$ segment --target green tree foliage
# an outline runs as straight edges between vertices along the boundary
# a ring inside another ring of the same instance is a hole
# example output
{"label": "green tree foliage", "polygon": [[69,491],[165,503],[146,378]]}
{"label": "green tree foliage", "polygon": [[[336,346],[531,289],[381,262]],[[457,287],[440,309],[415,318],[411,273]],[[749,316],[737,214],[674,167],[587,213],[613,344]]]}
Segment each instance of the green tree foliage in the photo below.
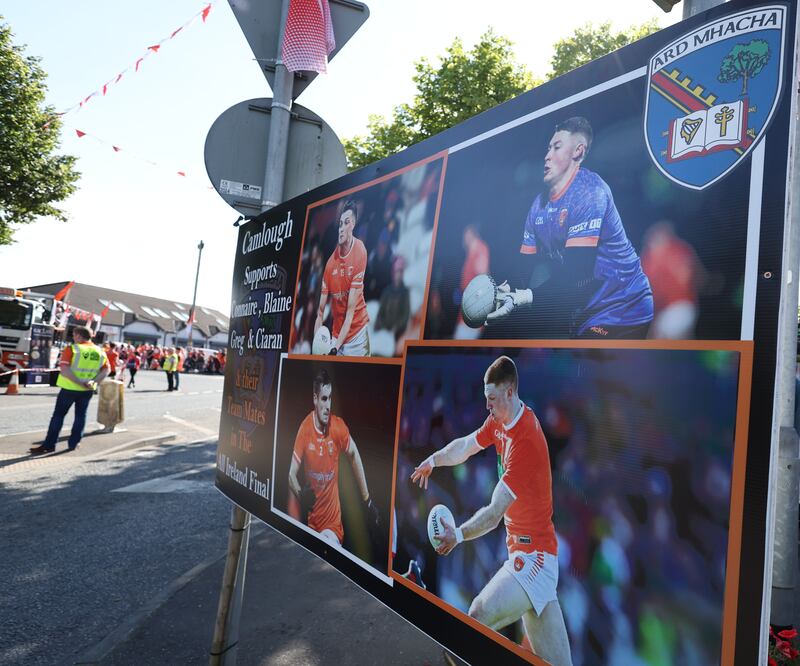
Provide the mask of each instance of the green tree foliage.
{"label": "green tree foliage", "polygon": [[610,22],[595,26],[589,23],[575,30],[573,35],[556,42],[551,60],[552,71],[547,76],[548,80],[564,74],[657,31],[659,27],[657,21],[653,20],[617,33],[612,32]]}
{"label": "green tree foliage", "polygon": [[754,39],[748,43],[735,45],[727,56],[722,61],[718,80],[723,83],[733,82],[740,78],[744,79],[741,93],[741,97],[747,94],[748,80],[759,74],[767,63],[771,55],[768,42],[761,39]]}
{"label": "green tree foliage", "polygon": [[[511,41],[489,29],[472,50],[465,50],[460,39],[456,38],[436,64],[423,58],[415,63],[416,72],[413,78],[417,88],[413,103],[396,106],[389,120],[374,114],[369,117],[367,134],[343,140],[349,169],[356,169],[388,156],[514,97],[541,83],[521,64],[516,61]],[[547,78],[553,78],[658,30],[657,22],[652,21],[619,33],[612,33],[609,23],[594,28],[590,23],[579,29],[572,36],[556,43],[551,64],[553,69]]]}
{"label": "green tree foliage", "polygon": [[349,168],[355,169],[394,153],[446,129],[534,87],[537,83],[523,65],[516,62],[510,39],[496,35],[490,28],[473,48],[466,51],[460,39],[456,38],[436,64],[424,58],[415,63],[416,72],[413,79],[417,89],[413,102],[396,106],[390,121],[375,115],[370,117],[367,135],[344,140]]}
{"label": "green tree foliage", "polygon": [[0,23],[0,245],[11,244],[15,225],[30,223],[38,216],[52,216],[65,221],[65,213],[53,206],[54,202],[62,201],[74,191],[79,174],[74,169],[75,157],[53,154],[58,146],[60,122],[53,109],[44,105],[46,75],[39,65],[38,58],[23,55],[23,48],[12,43],[12,32],[7,24]]}

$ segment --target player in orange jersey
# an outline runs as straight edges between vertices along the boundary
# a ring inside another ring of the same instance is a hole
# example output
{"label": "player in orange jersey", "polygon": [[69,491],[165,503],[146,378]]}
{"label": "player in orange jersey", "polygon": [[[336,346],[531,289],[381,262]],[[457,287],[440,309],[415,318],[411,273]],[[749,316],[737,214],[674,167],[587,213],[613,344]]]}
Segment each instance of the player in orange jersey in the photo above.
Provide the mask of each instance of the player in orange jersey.
{"label": "player in orange jersey", "polygon": [[333,322],[331,334],[333,346],[330,355],[369,356],[368,316],[364,294],[364,279],[367,263],[367,251],[362,241],[352,235],[357,219],[357,205],[351,200],[346,200],[343,205],[339,218],[337,247],[327,262],[324,270],[318,312],[314,327],[315,335],[322,324],[325,307],[330,296]]}
{"label": "player in orange jersey", "polygon": [[572,661],[567,633],[556,591],[558,576],[557,541],[552,519],[552,483],[547,443],[536,415],[518,396],[518,374],[514,363],[508,356],[500,356],[490,365],[484,376],[484,391],[489,415],[482,426],[470,435],[456,439],[424,460],[412,473],[411,480],[425,489],[435,467],[459,465],[475,454],[494,444],[497,452],[500,479],[494,489],[490,502],[458,527],[442,522],[445,529],[437,553],[447,556],[459,543],[477,538],[495,529],[504,517],[507,536],[508,559],[473,601],[468,615],[496,631],[522,618],[525,632],[536,654],[555,666],[571,665]]}
{"label": "player in orange jersey", "polygon": [[[298,498],[307,518],[308,526],[319,533],[322,538],[335,545],[341,545],[344,536],[341,514],[338,483],[338,466],[340,453],[345,453],[350,463],[370,520],[377,526],[379,522],[378,510],[370,497],[363,466],[358,449],[343,419],[331,414],[332,396],[332,382],[326,370],[321,369],[313,380],[313,411],[302,421],[296,437],[289,473],[289,487]],[[305,483],[301,486],[298,476],[301,463],[303,467]]]}

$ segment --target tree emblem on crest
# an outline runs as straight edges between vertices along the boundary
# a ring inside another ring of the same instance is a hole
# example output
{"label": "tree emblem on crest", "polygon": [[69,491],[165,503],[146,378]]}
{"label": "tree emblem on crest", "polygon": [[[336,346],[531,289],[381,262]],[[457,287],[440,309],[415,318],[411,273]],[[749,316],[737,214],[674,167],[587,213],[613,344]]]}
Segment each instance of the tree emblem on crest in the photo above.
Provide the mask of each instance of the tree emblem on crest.
{"label": "tree emblem on crest", "polygon": [[748,81],[759,74],[768,62],[771,54],[768,42],[762,39],[755,39],[746,44],[738,44],[733,47],[730,52],[722,61],[718,80],[722,83],[733,82],[740,78],[744,80],[740,96],[747,96]]}

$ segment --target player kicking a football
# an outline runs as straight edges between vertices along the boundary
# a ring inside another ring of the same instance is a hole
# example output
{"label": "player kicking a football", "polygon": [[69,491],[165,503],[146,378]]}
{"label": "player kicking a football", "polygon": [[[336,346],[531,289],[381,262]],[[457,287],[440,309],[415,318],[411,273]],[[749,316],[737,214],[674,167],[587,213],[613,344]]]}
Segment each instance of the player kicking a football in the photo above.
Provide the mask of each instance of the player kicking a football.
{"label": "player kicking a football", "polygon": [[472,434],[456,439],[424,460],[412,473],[410,480],[426,490],[429,478],[436,467],[459,465],[475,454],[492,445],[496,447],[501,478],[494,489],[490,502],[458,527],[443,521],[444,533],[436,552],[445,556],[463,542],[478,538],[495,529],[504,517],[507,536],[508,559],[472,602],[468,614],[493,630],[498,630],[522,618],[526,635],[535,653],[555,666],[571,665],[571,654],[565,624],[556,592],[558,577],[557,541],[552,518],[552,486],[548,448],[537,417],[519,398],[517,368],[509,357],[501,356],[490,365],[484,376],[484,389],[489,415],[482,426]]}
{"label": "player kicking a football", "polygon": [[[359,451],[344,421],[331,413],[332,395],[332,382],[326,370],[322,369],[315,377],[313,383],[313,411],[302,421],[295,440],[293,454],[289,472],[289,488],[297,497],[303,510],[307,513],[307,525],[332,545],[341,545],[344,534],[341,516],[338,482],[338,465],[340,453],[345,453],[350,463],[370,520],[377,526],[379,522],[378,508],[371,500]],[[297,475],[303,463],[305,482],[302,486]]]}
{"label": "player kicking a football", "polygon": [[367,263],[367,251],[362,241],[352,235],[357,219],[357,206],[352,200],[344,201],[339,217],[338,228],[338,245],[324,267],[319,305],[314,327],[315,336],[322,325],[325,307],[330,296],[333,322],[332,327],[332,347],[329,355],[368,356],[370,352],[368,330],[369,318],[363,293],[365,272]]}
{"label": "player kicking a football", "polygon": [[544,159],[544,192],[536,197],[526,219],[520,252],[533,257],[539,265],[533,272],[532,288],[512,290],[506,282],[498,287],[497,307],[487,318],[488,324],[508,316],[517,308],[536,303],[536,311],[551,319],[556,318],[563,322],[563,332],[571,337],[588,338],[645,339],[654,313],[652,291],[637,254],[627,236],[608,185],[595,173],[581,166],[592,144],[593,131],[586,117],[572,117],[557,125]]}

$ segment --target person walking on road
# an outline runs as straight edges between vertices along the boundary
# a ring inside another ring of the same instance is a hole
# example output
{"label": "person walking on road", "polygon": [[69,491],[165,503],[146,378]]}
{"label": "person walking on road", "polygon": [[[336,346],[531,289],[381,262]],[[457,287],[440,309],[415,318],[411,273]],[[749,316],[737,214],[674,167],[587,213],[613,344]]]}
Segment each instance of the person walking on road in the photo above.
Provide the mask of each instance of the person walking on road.
{"label": "person walking on road", "polygon": [[41,445],[30,449],[31,454],[35,455],[54,452],[64,418],[71,407],[75,406],[74,421],[68,441],[68,451],[76,450],[83,435],[89,403],[98,383],[106,377],[111,369],[103,349],[91,343],[92,333],[88,327],[79,326],[74,329],[73,334],[74,343],[63,351],[59,365],[60,373],[56,383],[61,389],[58,395],[45,440]]}
{"label": "person walking on road", "polygon": [[163,365],[163,369],[166,373],[168,386],[166,391],[175,391],[175,381],[174,377],[176,373],[178,361],[174,348],[171,347],[167,349]]}
{"label": "person walking on road", "polygon": [[108,376],[113,379],[116,378],[116,371],[119,360],[119,356],[115,342],[110,342],[105,350],[106,356],[107,357],[110,370]]}
{"label": "person walking on road", "polygon": [[130,377],[127,388],[135,387],[135,376],[141,364],[141,361],[138,352],[129,352],[129,354],[126,363],[126,367],[129,373]]}

